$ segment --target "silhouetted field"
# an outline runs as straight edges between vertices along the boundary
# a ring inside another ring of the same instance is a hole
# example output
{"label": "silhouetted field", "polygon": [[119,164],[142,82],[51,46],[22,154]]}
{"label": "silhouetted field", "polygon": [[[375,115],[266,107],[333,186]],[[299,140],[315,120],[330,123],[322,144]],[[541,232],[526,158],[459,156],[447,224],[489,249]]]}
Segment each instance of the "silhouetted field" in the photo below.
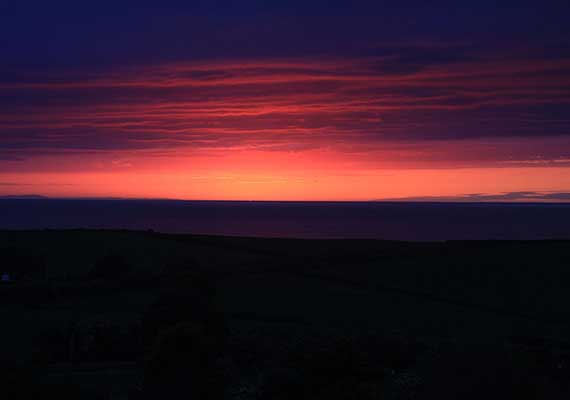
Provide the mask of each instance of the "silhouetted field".
{"label": "silhouetted field", "polygon": [[312,240],[244,238],[165,234],[148,231],[46,230],[42,231],[0,231],[0,273],[6,277],[0,286],[1,345],[0,388],[12,398],[44,397],[110,399],[190,398],[211,399],[476,399],[494,394],[506,398],[565,398],[570,392],[570,265],[569,241],[489,241],[405,242],[370,240]]}

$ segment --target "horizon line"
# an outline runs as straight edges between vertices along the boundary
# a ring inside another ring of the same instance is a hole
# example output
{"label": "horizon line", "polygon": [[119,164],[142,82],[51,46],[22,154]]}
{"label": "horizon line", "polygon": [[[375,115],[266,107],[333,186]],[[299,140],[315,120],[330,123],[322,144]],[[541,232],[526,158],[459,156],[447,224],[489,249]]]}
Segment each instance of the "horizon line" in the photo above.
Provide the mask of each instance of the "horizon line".
{"label": "horizon line", "polygon": [[0,200],[75,200],[79,201],[83,200],[106,201],[167,201],[180,202],[243,203],[403,203],[426,204],[527,204],[554,205],[558,204],[563,205],[570,205],[570,200],[530,198],[526,199],[477,199],[459,196],[456,198],[438,199],[436,196],[432,199],[426,198],[404,198],[349,200],[351,199],[311,200],[281,200],[275,199],[271,200],[253,199],[195,199],[173,198],[131,197],[101,196],[59,196],[55,197],[42,195],[0,195]]}

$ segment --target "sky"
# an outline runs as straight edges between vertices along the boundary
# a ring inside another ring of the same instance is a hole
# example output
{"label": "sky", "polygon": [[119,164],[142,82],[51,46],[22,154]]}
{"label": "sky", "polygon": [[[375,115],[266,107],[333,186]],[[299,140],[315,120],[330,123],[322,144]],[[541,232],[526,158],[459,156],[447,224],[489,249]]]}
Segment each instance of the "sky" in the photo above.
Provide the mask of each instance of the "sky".
{"label": "sky", "polygon": [[0,3],[0,195],[41,195],[55,197],[118,197],[235,200],[374,200],[393,199],[481,201],[570,201],[570,23],[569,1],[464,2],[256,1],[129,2],[7,1]]}

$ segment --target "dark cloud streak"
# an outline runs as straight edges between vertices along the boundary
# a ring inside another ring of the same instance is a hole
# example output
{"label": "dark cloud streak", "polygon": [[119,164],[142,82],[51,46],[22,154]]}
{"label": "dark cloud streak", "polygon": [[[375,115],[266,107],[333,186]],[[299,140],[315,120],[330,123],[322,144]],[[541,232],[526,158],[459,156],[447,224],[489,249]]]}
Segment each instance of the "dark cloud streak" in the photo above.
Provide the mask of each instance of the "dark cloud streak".
{"label": "dark cloud streak", "polygon": [[517,191],[515,192],[511,192],[495,194],[474,193],[456,196],[433,196],[411,197],[396,199],[391,199],[386,201],[407,201],[430,202],[566,202],[570,201],[570,192],[546,192],[524,191]]}

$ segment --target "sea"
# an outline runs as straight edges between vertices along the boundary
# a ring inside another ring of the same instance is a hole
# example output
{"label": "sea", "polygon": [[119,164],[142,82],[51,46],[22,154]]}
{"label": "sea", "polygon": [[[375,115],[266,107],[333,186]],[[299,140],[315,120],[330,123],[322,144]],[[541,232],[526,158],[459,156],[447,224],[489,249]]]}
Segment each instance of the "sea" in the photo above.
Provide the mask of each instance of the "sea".
{"label": "sea", "polygon": [[254,201],[189,201],[167,200],[81,199],[51,199],[41,198],[19,199],[0,199],[0,229],[109,229],[152,230],[160,232],[235,236],[324,239],[331,238],[406,240],[411,241],[474,240],[509,240],[570,239],[570,203],[447,203],[391,202],[276,202]]}

